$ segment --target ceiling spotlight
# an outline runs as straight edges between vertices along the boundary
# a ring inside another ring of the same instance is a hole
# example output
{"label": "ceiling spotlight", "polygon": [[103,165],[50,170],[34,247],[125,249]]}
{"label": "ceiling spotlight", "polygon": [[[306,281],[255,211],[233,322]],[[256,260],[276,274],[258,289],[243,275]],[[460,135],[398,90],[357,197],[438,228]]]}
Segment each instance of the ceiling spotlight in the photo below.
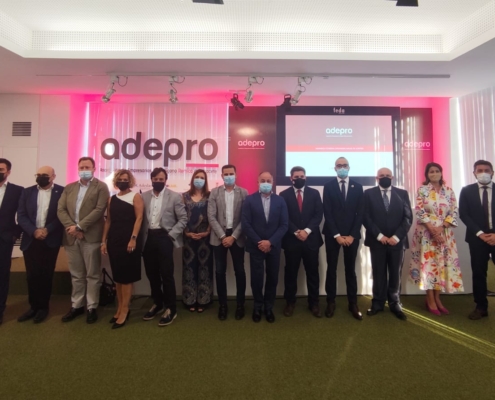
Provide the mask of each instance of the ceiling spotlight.
{"label": "ceiling spotlight", "polygon": [[170,88],[169,93],[169,97],[170,95],[169,101],[173,104],[177,103],[179,99],[178,100],[177,94],[177,90],[174,85],[175,83],[180,84],[184,82],[185,78],[186,77],[180,76],[170,76],[169,79]]}
{"label": "ceiling spotlight", "polygon": [[222,5],[224,4],[223,0],[192,0],[193,3],[197,3],[212,4],[217,4]]}
{"label": "ceiling spotlight", "polygon": [[244,108],[244,104],[238,99],[238,94],[236,93],[234,93],[232,99],[231,97],[231,102],[235,109],[237,111]]}
{"label": "ceiling spotlight", "polygon": [[418,0],[397,0],[396,6],[417,7],[418,7]]}
{"label": "ceiling spotlight", "polygon": [[248,77],[248,85],[244,99],[247,103],[251,103],[253,100],[253,91],[251,88],[253,84],[262,84],[265,78],[261,77],[251,76],[252,77]]}
{"label": "ceiling spotlight", "polygon": [[298,104],[300,96],[306,91],[306,86],[303,85],[306,84],[310,84],[312,81],[312,77],[299,77],[298,80],[298,85],[295,92],[290,101],[294,105]]}
{"label": "ceiling spotlight", "polygon": [[104,97],[103,95],[101,99],[104,103],[108,103],[110,100],[112,96],[116,91],[114,88],[115,83],[118,82],[118,76],[111,76],[110,79],[110,83],[106,91]]}

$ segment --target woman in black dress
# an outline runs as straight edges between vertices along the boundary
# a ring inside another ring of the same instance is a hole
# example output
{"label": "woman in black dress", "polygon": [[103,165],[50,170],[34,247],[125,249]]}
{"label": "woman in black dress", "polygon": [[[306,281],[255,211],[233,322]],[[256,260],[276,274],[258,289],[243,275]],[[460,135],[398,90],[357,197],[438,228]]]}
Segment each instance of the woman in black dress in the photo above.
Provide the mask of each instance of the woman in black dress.
{"label": "woman in black dress", "polygon": [[108,253],[113,277],[116,284],[118,303],[118,309],[109,323],[113,323],[112,329],[123,327],[129,315],[129,305],[132,293],[132,283],[141,280],[141,246],[139,234],[143,217],[144,204],[140,195],[130,190],[135,184],[135,179],[130,171],[122,169],[115,171],[113,181],[114,187],[119,188],[119,193],[108,200],[107,216],[104,228],[101,250],[104,255]]}

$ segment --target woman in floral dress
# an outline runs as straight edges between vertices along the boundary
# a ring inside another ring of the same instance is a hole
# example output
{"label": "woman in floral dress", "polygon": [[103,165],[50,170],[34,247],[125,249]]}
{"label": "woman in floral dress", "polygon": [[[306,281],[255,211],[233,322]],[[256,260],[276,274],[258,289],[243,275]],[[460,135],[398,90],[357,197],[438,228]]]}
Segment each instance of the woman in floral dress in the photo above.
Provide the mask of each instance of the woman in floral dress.
{"label": "woman in floral dress", "polygon": [[435,315],[448,314],[448,310],[444,307],[440,299],[440,292],[452,293],[464,291],[461,271],[459,265],[458,252],[452,228],[457,226],[458,212],[456,199],[453,190],[445,185],[442,174],[442,167],[436,163],[428,163],[425,170],[425,181],[419,189],[416,204],[416,211],[417,223],[412,242],[412,256],[410,268],[410,277],[422,290],[426,290],[426,308]]}

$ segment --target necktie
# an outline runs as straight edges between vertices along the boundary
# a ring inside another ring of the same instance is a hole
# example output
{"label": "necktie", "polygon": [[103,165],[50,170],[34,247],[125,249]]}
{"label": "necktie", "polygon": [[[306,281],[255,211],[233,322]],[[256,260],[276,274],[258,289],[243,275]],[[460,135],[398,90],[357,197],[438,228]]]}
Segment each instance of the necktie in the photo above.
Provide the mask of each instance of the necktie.
{"label": "necktie", "polygon": [[302,204],[303,200],[302,199],[301,191],[299,188],[297,191],[297,201],[299,208],[300,212],[302,212]]}
{"label": "necktie", "polygon": [[483,190],[484,188],[482,199],[482,204],[485,215],[486,223],[486,229],[490,230],[488,229],[490,228],[489,219],[489,210],[488,191],[488,186],[482,186]]}
{"label": "necktie", "polygon": [[382,190],[383,192],[383,201],[386,211],[388,212],[389,207],[390,203],[387,195],[387,190]]}
{"label": "necktie", "polygon": [[341,185],[341,193],[343,201],[345,202],[346,195],[345,188],[345,180],[342,180],[340,181]]}

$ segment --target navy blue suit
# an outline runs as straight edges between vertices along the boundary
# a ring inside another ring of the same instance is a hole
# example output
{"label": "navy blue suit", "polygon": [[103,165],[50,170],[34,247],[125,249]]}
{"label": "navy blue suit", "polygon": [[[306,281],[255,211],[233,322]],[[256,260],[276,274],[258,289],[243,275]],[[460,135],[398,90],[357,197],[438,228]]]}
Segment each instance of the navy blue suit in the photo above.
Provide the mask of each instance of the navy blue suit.
{"label": "navy blue suit", "polygon": [[325,220],[323,232],[325,236],[325,244],[327,256],[327,267],[326,282],[325,286],[327,294],[327,303],[331,303],[335,302],[336,293],[337,271],[338,258],[341,247],[335,239],[335,235],[339,234],[342,236],[352,236],[354,240],[351,246],[343,246],[347,296],[350,304],[357,304],[357,280],[355,272],[355,262],[361,236],[361,228],[363,221],[363,186],[349,178],[348,186],[346,183],[346,197],[344,202],[341,193],[341,188],[339,184],[340,179],[333,179],[324,185],[323,200],[323,204]]}
{"label": "navy blue suit", "polygon": [[2,319],[4,310],[5,310],[9,287],[9,283],[12,252],[15,239],[20,236],[21,231],[16,222],[16,216],[17,206],[23,190],[23,187],[8,182],[5,191],[4,197],[0,209],[0,322]]}
{"label": "navy blue suit", "polygon": [[[243,231],[246,236],[246,251],[250,254],[251,284],[254,300],[254,307],[255,311],[261,311],[264,304],[265,312],[272,311],[276,295],[276,290],[278,282],[278,277],[282,239],[288,228],[288,215],[286,203],[281,197],[275,194],[270,194],[270,205],[268,221],[266,219],[260,192],[257,192],[246,197],[242,207],[242,227]],[[267,254],[258,249],[258,242],[262,240],[269,240],[271,244],[271,249]],[[266,260],[266,281],[264,294],[263,296],[264,266]]]}
{"label": "navy blue suit", "polygon": [[[370,247],[373,277],[373,292],[372,309],[382,310],[387,300],[391,311],[401,311],[400,297],[401,283],[401,275],[405,251],[409,246],[407,235],[412,223],[412,212],[409,197],[407,191],[391,186],[390,200],[388,211],[385,207],[381,190],[379,186],[364,191],[364,225],[366,229],[365,245]],[[399,243],[394,246],[382,244],[377,238],[381,234],[389,238],[395,236],[399,239]]]}
{"label": "navy blue suit", "polygon": [[45,240],[34,239],[34,233],[37,229],[38,197],[39,190],[37,185],[26,188],[21,196],[17,213],[18,222],[23,231],[21,246],[24,256],[28,288],[29,302],[32,310],[36,311],[48,309],[52,288],[53,276],[57,258],[62,241],[64,228],[57,216],[57,210],[58,202],[64,189],[62,186],[54,184],[51,191],[50,201],[48,207],[45,227],[49,233]]}
{"label": "navy blue suit", "polygon": [[[318,304],[319,300],[319,248],[324,244],[320,230],[320,226],[323,216],[323,207],[320,193],[316,190],[306,186],[302,193],[303,202],[302,205],[302,212],[299,208],[295,188],[291,187],[281,192],[280,195],[285,201],[287,205],[289,216],[289,228],[283,239],[282,243],[285,253],[285,259],[286,263],[284,279],[285,287],[284,297],[289,305],[296,302],[297,286],[297,279],[299,267],[302,259],[306,272],[308,295],[308,302],[310,307]],[[307,228],[312,231],[304,242],[300,240],[295,236],[294,232]]]}
{"label": "navy blue suit", "polygon": [[465,186],[461,191],[459,199],[459,214],[460,218],[466,226],[466,230],[465,241],[469,244],[472,272],[474,300],[476,304],[476,308],[483,311],[487,311],[488,306],[487,293],[487,270],[490,257],[495,261],[495,246],[491,246],[485,242],[476,235],[480,230],[486,233],[495,233],[495,184],[492,184],[491,215],[492,221],[492,229],[489,228],[487,219],[483,209],[478,182],[470,185]]}

